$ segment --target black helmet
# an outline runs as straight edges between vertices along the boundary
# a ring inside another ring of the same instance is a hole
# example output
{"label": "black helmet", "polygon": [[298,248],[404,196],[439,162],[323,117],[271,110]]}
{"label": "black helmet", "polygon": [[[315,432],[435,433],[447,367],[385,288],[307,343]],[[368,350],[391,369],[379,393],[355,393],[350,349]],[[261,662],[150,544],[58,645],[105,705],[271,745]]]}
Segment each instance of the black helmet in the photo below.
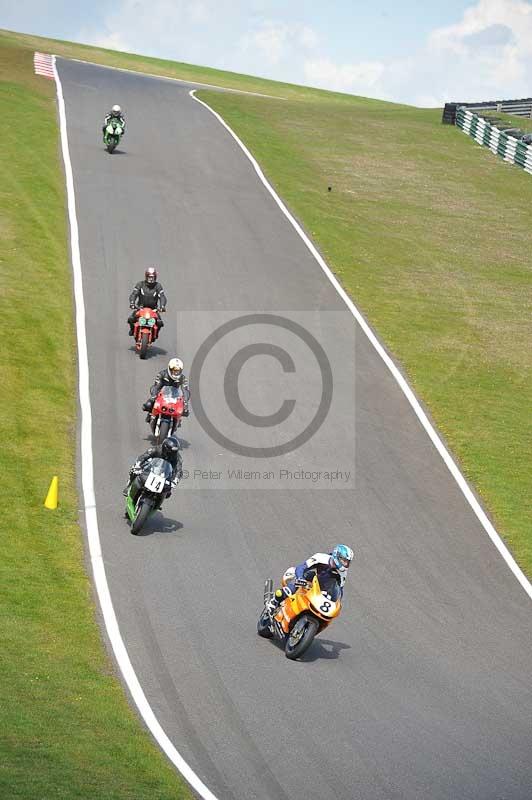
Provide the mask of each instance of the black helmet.
{"label": "black helmet", "polygon": [[165,439],[162,444],[162,458],[169,459],[173,455],[177,455],[181,449],[180,443],[177,437],[171,436]]}

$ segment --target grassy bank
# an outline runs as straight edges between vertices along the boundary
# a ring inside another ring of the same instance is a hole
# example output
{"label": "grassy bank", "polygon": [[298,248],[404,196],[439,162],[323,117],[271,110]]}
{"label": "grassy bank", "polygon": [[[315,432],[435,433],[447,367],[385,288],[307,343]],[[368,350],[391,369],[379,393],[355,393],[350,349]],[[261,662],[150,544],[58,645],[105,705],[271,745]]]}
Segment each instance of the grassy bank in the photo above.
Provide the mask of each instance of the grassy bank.
{"label": "grassy bank", "polygon": [[[96,620],[90,585],[84,568],[74,471],[76,431],[76,371],[63,176],[59,156],[54,83],[32,75],[32,52],[0,41],[1,152],[0,247],[1,308],[4,336],[0,357],[1,385],[0,450],[2,526],[2,557],[0,561],[2,653],[0,761],[0,798],[38,800],[85,798],[166,800],[189,797],[166,760],[141,727],[104,652]],[[60,510],[47,512],[42,505],[51,476],[60,474]]]}
{"label": "grassy bank", "polygon": [[[13,32],[0,30],[0,37],[23,48],[28,48],[65,57],[89,61],[98,64],[163,76],[172,77],[187,81],[200,82],[237,90],[267,94],[283,97],[298,99],[308,96],[330,94],[323,91],[220,70],[134,54],[122,53],[112,50]],[[339,94],[337,98],[344,98],[346,102],[352,102],[355,98]],[[380,105],[380,101],[368,101]]]}

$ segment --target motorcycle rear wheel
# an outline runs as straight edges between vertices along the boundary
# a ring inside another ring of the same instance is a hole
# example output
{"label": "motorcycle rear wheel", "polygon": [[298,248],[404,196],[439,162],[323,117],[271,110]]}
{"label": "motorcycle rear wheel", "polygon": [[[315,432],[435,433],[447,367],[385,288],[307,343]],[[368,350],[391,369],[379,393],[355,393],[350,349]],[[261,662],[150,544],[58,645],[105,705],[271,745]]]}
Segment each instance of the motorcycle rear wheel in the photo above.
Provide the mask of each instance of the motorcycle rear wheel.
{"label": "motorcycle rear wheel", "polygon": [[288,659],[294,660],[302,656],[310,646],[319,628],[319,622],[313,618],[307,615],[299,618],[295,623],[290,632],[286,640],[285,647],[285,654]]}
{"label": "motorcycle rear wheel", "polygon": [[264,611],[257,623],[257,631],[258,635],[264,638],[272,638],[273,635],[270,629],[270,624],[268,615]]}
{"label": "motorcycle rear wheel", "polygon": [[144,501],[143,503],[141,500],[141,504],[136,517],[131,526],[131,533],[137,536],[145,524],[148,518],[153,510],[151,503]]}
{"label": "motorcycle rear wheel", "polygon": [[140,359],[144,360],[146,357],[149,344],[149,332],[141,332],[141,341],[139,353]]}

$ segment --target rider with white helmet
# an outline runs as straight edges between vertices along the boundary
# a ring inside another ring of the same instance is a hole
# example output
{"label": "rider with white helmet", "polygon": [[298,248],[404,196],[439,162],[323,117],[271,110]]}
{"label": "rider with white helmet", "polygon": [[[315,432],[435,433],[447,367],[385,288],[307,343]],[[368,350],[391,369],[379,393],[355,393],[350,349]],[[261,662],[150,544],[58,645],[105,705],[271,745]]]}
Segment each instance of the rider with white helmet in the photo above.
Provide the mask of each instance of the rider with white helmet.
{"label": "rider with white helmet", "polygon": [[116,120],[122,128],[124,134],[125,133],[126,123],[121,107],[117,104],[113,105],[111,110],[105,117],[104,123],[102,127],[102,132],[105,132],[105,129],[111,120]]}
{"label": "rider with white helmet", "polygon": [[173,357],[168,363],[167,368],[161,371],[156,375],[155,380],[150,389],[150,397],[142,406],[143,410],[148,411],[146,421],[150,422],[151,412],[157,395],[163,386],[178,386],[183,390],[184,402],[184,409],[183,416],[188,416],[189,412],[188,408],[190,397],[190,391],[188,381],[183,371],[184,363],[179,357]]}

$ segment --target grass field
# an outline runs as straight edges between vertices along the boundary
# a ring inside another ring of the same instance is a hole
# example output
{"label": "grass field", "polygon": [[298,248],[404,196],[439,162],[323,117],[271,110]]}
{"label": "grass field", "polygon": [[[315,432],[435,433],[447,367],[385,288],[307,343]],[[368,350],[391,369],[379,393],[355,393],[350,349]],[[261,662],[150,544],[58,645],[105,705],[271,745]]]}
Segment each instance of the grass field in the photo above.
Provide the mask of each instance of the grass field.
{"label": "grass field", "polygon": [[[74,470],[76,434],[76,370],[63,176],[59,156],[54,82],[33,76],[31,51],[11,46],[0,39],[1,140],[0,247],[1,309],[5,344],[0,349],[1,393],[0,450],[2,526],[0,621],[2,640],[0,698],[2,729],[0,736],[0,797],[6,800],[41,800],[101,798],[107,800],[166,800],[190,797],[169,764],[140,725],[102,647],[89,580],[84,567]],[[47,512],[42,506],[51,476],[60,474],[60,510]]]}
{"label": "grass field", "polygon": [[[441,110],[422,110],[193,67],[19,35],[0,33],[0,90],[2,94],[2,182],[0,202],[2,312],[11,347],[1,349],[3,415],[1,419],[4,525],[0,612],[3,624],[2,739],[0,758],[0,798],[175,798],[183,796],[174,773],[141,730],[102,651],[89,583],[84,570],[74,477],[75,407],[75,362],[62,171],[59,161],[53,83],[32,75],[33,49],[135,69],[275,95],[279,100],[201,91],[199,95],[220,113],[257,156],[270,180],[308,230],[347,290],[402,366],[522,567],[532,576],[532,517],[529,480],[532,394],[530,219],[532,177],[499,159],[454,128],[440,125]],[[51,475],[61,474],[61,511],[49,513],[40,507]],[[8,411],[22,394],[32,412],[22,423]]]}

